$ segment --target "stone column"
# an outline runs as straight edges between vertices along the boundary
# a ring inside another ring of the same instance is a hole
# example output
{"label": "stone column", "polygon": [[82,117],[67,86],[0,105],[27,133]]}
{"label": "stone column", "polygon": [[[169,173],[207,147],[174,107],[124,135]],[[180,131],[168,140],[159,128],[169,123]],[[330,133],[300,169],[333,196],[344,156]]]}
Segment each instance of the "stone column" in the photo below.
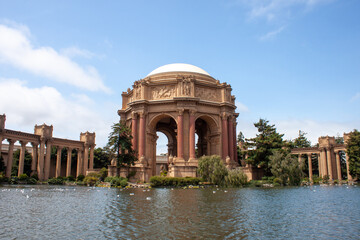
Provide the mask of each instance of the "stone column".
{"label": "stone column", "polygon": [[235,161],[234,156],[234,144],[233,140],[234,142],[233,133],[234,135],[233,126],[233,117],[229,117],[228,120],[228,136],[229,134],[228,139],[229,139],[228,142],[228,150],[230,157],[231,161]]}
{"label": "stone column", "polygon": [[335,151],[336,158],[336,162],[337,176],[338,180],[342,181],[340,180],[342,180],[341,171],[341,167],[340,160],[339,151],[337,151],[339,150]]}
{"label": "stone column", "polygon": [[57,147],[57,153],[56,168],[56,172],[55,177],[59,177],[61,174],[61,157],[62,147],[58,146]]}
{"label": "stone column", "polygon": [[348,181],[352,181],[353,179],[351,175],[350,176],[349,167],[349,158],[347,153],[345,153],[346,155],[346,161],[347,175]]}
{"label": "stone column", "polygon": [[83,175],[86,176],[86,173],[88,169],[89,161],[89,145],[87,144],[85,144],[84,152],[83,161]]}
{"label": "stone column", "polygon": [[227,114],[225,113],[223,113],[221,117],[222,117],[222,159],[225,161],[228,155],[228,133],[227,118]]}
{"label": "stone column", "polygon": [[183,152],[183,114],[184,110],[183,109],[179,109],[181,110],[178,110],[178,114],[177,133],[177,159],[179,159],[183,160],[184,157]]}
{"label": "stone column", "polygon": [[[2,154],[2,144],[3,138],[4,137],[0,136],[0,158]],[[1,133],[1,129],[0,131]]]}
{"label": "stone column", "polygon": [[44,180],[47,180],[49,177],[50,171],[51,155],[51,151],[52,145],[50,140],[48,140],[46,144],[46,154],[45,158],[44,175]]}
{"label": "stone column", "polygon": [[313,182],[313,177],[312,164],[311,153],[309,153],[307,154],[308,158],[309,173],[309,178],[310,182]]}
{"label": "stone column", "polygon": [[6,177],[10,178],[11,177],[11,173],[13,161],[13,150],[15,141],[11,140],[12,139],[7,139],[8,143],[9,143],[8,158],[6,172]]}
{"label": "stone column", "polygon": [[326,148],[327,156],[328,171],[329,175],[329,179],[332,180],[333,180],[332,164],[331,154],[330,150],[331,150],[330,148]]}
{"label": "stone column", "polygon": [[325,175],[329,175],[328,170],[327,162],[326,158],[327,160],[326,155],[325,148],[322,148],[321,153],[322,170],[323,173],[322,176],[323,178]]}
{"label": "stone column", "polygon": [[298,160],[299,164],[301,164],[302,158],[302,154],[298,154]]}
{"label": "stone column", "polygon": [[45,143],[45,139],[41,139],[39,152],[38,157],[39,157],[38,162],[37,170],[38,172],[38,176],[39,180],[44,180],[44,159]]}
{"label": "stone column", "polygon": [[146,135],[146,129],[145,122],[146,124],[145,118],[145,114],[144,112],[140,112],[139,117],[140,117],[139,122],[140,126],[139,127],[139,150],[138,148],[139,154],[139,159],[144,159],[145,157],[145,153]]}
{"label": "stone column", "polygon": [[196,111],[192,110],[190,112],[189,122],[190,120],[189,135],[189,145],[190,157],[189,161],[192,160],[196,159],[195,146],[195,112]]}
{"label": "stone column", "polygon": [[20,142],[21,146],[20,153],[19,162],[18,171],[18,175],[19,177],[22,173],[23,175],[24,165],[24,161],[26,146],[27,142],[21,141]]}
{"label": "stone column", "polygon": [[132,138],[133,136],[132,141],[132,145],[134,150],[137,151],[137,136],[138,138],[137,129],[137,115],[134,111],[132,114]]}
{"label": "stone column", "polygon": [[90,148],[90,154],[89,165],[89,169],[92,170],[94,169],[93,165],[94,167],[94,145],[91,145]]}
{"label": "stone column", "polygon": [[66,177],[71,176],[71,170],[72,154],[72,148],[68,147],[67,150],[67,164],[66,173]]}
{"label": "stone column", "polygon": [[38,144],[34,142],[31,143],[32,147],[32,156],[31,171],[31,175],[35,174],[36,172],[37,161],[38,155]]}
{"label": "stone column", "polygon": [[318,166],[319,178],[321,175],[321,170],[322,172],[320,157],[320,153],[317,153]]}
{"label": "stone column", "polygon": [[82,160],[82,151],[81,149],[77,149],[77,168],[76,177],[78,177],[82,172],[82,165],[83,167]]}
{"label": "stone column", "polygon": [[234,116],[233,127],[233,137],[234,141],[233,139],[234,149],[233,148],[234,152],[234,159],[236,163],[238,163],[238,159],[237,146],[236,128],[237,124],[236,122],[236,118]]}

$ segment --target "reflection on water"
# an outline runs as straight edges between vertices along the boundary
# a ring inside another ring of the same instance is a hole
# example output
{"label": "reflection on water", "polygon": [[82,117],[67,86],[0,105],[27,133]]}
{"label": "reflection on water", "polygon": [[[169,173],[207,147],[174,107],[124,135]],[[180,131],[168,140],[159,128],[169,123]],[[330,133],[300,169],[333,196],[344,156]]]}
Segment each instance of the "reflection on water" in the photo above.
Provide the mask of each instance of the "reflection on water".
{"label": "reflection on water", "polygon": [[0,191],[0,239],[188,239],[357,239],[360,235],[360,187],[352,186],[305,187],[270,189],[255,189],[251,188],[239,189],[208,189],[153,189],[149,190],[137,189],[120,190],[116,189],[59,186],[1,186]]}

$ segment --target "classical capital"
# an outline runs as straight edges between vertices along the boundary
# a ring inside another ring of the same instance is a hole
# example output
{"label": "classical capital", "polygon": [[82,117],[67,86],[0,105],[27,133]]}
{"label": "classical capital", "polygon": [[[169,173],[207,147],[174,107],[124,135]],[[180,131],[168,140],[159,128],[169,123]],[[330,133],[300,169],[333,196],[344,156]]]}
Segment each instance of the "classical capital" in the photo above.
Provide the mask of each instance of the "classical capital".
{"label": "classical capital", "polygon": [[39,144],[35,142],[31,142],[32,147],[37,147],[38,145]]}
{"label": "classical capital", "polygon": [[143,110],[141,111],[139,111],[138,114],[140,118],[144,118],[146,116],[146,112]]}
{"label": "classical capital", "polygon": [[220,115],[222,119],[223,120],[227,120],[228,116],[228,113],[224,112],[220,114]]}
{"label": "classical capital", "polygon": [[137,119],[138,113],[134,112],[131,112],[131,115],[132,119]]}
{"label": "classical capital", "polygon": [[194,116],[195,115],[197,111],[194,109],[190,109],[189,111],[190,115]]}
{"label": "classical capital", "polygon": [[179,108],[178,110],[177,108],[178,114],[179,115],[183,115],[184,111],[184,109],[183,108]]}
{"label": "classical capital", "polygon": [[19,143],[20,141],[21,146],[27,146],[25,145],[29,142],[20,140]]}
{"label": "classical capital", "polygon": [[7,139],[7,140],[10,145],[14,145],[15,141],[11,139]]}

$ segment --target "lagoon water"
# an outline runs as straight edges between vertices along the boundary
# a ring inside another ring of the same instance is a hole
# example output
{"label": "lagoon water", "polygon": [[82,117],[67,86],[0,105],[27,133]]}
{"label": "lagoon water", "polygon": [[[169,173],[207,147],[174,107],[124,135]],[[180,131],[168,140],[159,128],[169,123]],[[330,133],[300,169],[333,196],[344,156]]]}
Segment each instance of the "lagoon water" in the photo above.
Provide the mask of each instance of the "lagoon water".
{"label": "lagoon water", "polygon": [[252,188],[236,189],[153,189],[149,191],[141,189],[127,189],[121,191],[117,189],[63,186],[28,185],[22,186],[0,186],[0,239],[360,239],[360,186],[323,186],[265,189]]}

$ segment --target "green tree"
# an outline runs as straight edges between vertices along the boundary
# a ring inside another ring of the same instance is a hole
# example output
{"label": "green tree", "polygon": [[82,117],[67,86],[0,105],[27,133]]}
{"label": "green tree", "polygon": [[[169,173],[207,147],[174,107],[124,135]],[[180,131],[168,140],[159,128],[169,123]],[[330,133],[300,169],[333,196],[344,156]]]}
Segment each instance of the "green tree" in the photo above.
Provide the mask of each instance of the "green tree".
{"label": "green tree", "polygon": [[107,168],[111,161],[109,152],[105,149],[99,147],[94,149],[94,168],[103,168],[103,167]]}
{"label": "green tree", "polygon": [[282,150],[276,149],[278,150],[273,150],[273,154],[268,158],[270,158],[270,162],[269,164],[273,175],[281,180],[282,184],[295,185],[299,185],[301,181],[303,174],[300,164],[297,159],[298,158],[294,157],[289,153],[286,154],[286,152]]}
{"label": "green tree", "polygon": [[246,139],[246,146],[249,148],[247,161],[249,164],[258,165],[264,169],[266,175],[271,175],[269,164],[270,159],[268,158],[271,156],[274,149],[280,149],[284,146],[283,135],[276,132],[275,125],[269,125],[269,121],[262,119],[260,119],[258,123],[254,123],[254,126],[258,129],[258,133],[255,138]]}
{"label": "green tree", "polygon": [[339,135],[341,134],[337,133],[337,137],[336,135],[335,140],[336,144],[344,144],[344,138]]}
{"label": "green tree", "polygon": [[347,142],[346,153],[348,155],[349,163],[349,170],[351,177],[359,179],[360,177],[360,133],[359,131],[355,129],[352,133],[351,131],[349,138]]}
{"label": "green tree", "polygon": [[228,172],[223,162],[220,157],[221,156],[214,155],[212,156],[204,156],[199,159],[198,166],[198,172],[204,181],[210,182],[214,184],[221,185],[223,185],[225,181],[225,177],[227,176]]}
{"label": "green tree", "polygon": [[307,139],[305,135],[308,134],[300,130],[299,131],[299,136],[295,139],[292,141],[292,148],[302,148],[311,147],[311,142]]}
{"label": "green tree", "polygon": [[245,139],[243,133],[240,131],[237,137],[237,141],[238,143],[243,142],[245,142]]}
{"label": "green tree", "polygon": [[131,133],[131,129],[122,123],[114,123],[112,127],[112,131],[109,135],[108,139],[108,143],[106,147],[109,151],[110,155],[110,159],[117,158],[117,167],[129,167],[134,164],[137,159],[134,151],[132,148],[131,138],[132,139]]}

